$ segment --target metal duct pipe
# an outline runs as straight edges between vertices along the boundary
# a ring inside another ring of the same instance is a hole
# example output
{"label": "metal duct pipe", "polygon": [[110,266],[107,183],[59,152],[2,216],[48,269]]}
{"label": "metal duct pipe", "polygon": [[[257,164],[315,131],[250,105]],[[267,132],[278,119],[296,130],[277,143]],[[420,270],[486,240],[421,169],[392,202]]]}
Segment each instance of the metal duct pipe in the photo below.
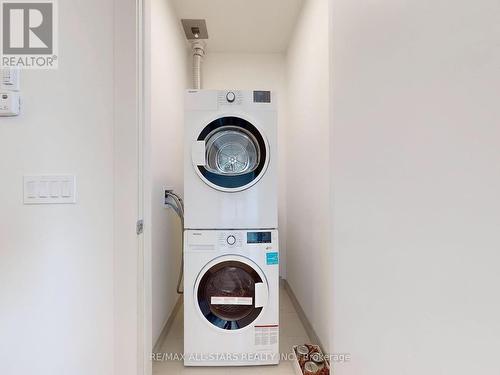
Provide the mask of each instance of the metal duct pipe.
{"label": "metal duct pipe", "polygon": [[205,52],[205,46],[204,42],[200,41],[196,41],[192,43],[193,55],[193,83],[194,89],[201,89],[202,75],[201,70],[202,60],[204,56]]}

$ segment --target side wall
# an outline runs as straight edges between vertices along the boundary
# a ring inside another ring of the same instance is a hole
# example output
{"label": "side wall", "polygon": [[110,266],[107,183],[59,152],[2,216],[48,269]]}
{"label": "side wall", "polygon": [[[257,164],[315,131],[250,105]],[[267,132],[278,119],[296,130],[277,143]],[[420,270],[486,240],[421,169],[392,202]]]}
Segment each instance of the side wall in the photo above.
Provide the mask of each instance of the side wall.
{"label": "side wall", "polygon": [[[0,187],[0,371],[1,375],[36,374],[44,375],[55,374],[108,375],[113,373],[113,94],[113,1],[107,0],[59,1],[59,69],[52,71],[22,71],[21,76],[23,105],[21,117],[0,119],[0,169],[2,176]],[[76,174],[77,180],[77,205],[23,205],[23,174],[58,174]]]}
{"label": "side wall", "polygon": [[278,126],[279,190],[279,215],[280,257],[280,273],[282,277],[286,277],[286,259],[287,217],[285,200],[286,196],[286,146],[285,133],[287,125],[285,67],[284,55],[279,53],[223,53],[211,52],[209,48],[204,60],[202,69],[203,89],[268,89],[276,92],[278,99]]}
{"label": "side wall", "polygon": [[330,224],[330,153],[329,95],[328,0],[306,0],[298,20],[287,54],[287,75],[288,93],[286,135],[287,149],[286,153],[287,169],[286,183],[287,229],[287,279],[297,298],[323,345],[328,348],[330,320],[329,305],[330,270],[329,266],[331,257],[329,236]]}
{"label": "side wall", "polygon": [[150,64],[151,72],[150,145],[151,149],[150,158],[151,217],[152,277],[152,314],[153,346],[157,340],[178,298],[176,291],[177,279],[180,271],[181,241],[182,227],[179,219],[173,210],[163,208],[163,187],[169,187],[182,194],[183,188],[183,124],[184,91],[188,86],[187,77],[188,65],[185,39],[180,22],[176,17],[170,1],[162,0],[151,0],[151,35]]}
{"label": "side wall", "polygon": [[334,199],[334,294],[334,318],[333,349],[337,352],[349,352],[353,357],[351,363],[337,366],[336,375],[377,374],[495,374],[500,372],[498,349],[500,345],[500,303],[498,290],[500,283],[500,108],[498,103],[500,82],[500,4],[497,0],[459,1],[446,0],[397,2],[393,1],[333,0],[333,140],[332,147]]}

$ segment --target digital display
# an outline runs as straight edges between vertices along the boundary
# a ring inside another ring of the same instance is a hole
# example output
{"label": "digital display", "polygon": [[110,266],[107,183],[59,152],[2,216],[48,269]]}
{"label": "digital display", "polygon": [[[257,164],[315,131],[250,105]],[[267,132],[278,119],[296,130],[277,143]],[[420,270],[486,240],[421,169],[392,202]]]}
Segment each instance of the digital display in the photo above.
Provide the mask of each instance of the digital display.
{"label": "digital display", "polygon": [[247,232],[247,243],[251,244],[266,243],[271,243],[271,232]]}
{"label": "digital display", "polygon": [[255,103],[271,103],[271,92],[269,91],[254,91],[253,94]]}

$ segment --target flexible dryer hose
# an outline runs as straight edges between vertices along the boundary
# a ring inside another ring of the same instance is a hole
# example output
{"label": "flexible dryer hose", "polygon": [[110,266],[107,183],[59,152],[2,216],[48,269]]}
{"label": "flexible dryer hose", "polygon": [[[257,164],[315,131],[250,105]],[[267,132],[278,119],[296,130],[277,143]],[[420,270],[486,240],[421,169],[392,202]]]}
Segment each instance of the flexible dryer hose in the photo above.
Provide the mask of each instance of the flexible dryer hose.
{"label": "flexible dryer hose", "polygon": [[[181,238],[181,262],[178,280],[177,284],[177,288],[176,290],[178,294],[183,294],[183,291],[181,287],[182,282],[183,278],[184,250],[184,206],[182,198],[177,194],[173,191],[167,190],[165,193],[165,199],[166,204],[170,206],[176,213],[179,217],[181,221],[181,231],[182,229]],[[172,198],[173,203],[169,203],[167,200],[168,197]]]}

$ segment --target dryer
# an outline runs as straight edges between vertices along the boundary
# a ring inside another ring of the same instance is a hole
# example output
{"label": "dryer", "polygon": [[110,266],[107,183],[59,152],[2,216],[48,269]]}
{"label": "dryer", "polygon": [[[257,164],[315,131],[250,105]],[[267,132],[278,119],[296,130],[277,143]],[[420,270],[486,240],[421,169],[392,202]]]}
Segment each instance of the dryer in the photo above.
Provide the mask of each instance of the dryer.
{"label": "dryer", "polygon": [[276,100],[274,93],[267,91],[205,90],[187,90],[185,97],[185,142],[184,173],[185,229],[206,229],[229,228],[235,229],[256,228],[274,229],[278,227],[277,210],[277,125]]}
{"label": "dryer", "polygon": [[279,364],[279,269],[278,232],[274,230],[186,230],[185,234],[184,329],[184,364],[188,366],[233,366]]}

